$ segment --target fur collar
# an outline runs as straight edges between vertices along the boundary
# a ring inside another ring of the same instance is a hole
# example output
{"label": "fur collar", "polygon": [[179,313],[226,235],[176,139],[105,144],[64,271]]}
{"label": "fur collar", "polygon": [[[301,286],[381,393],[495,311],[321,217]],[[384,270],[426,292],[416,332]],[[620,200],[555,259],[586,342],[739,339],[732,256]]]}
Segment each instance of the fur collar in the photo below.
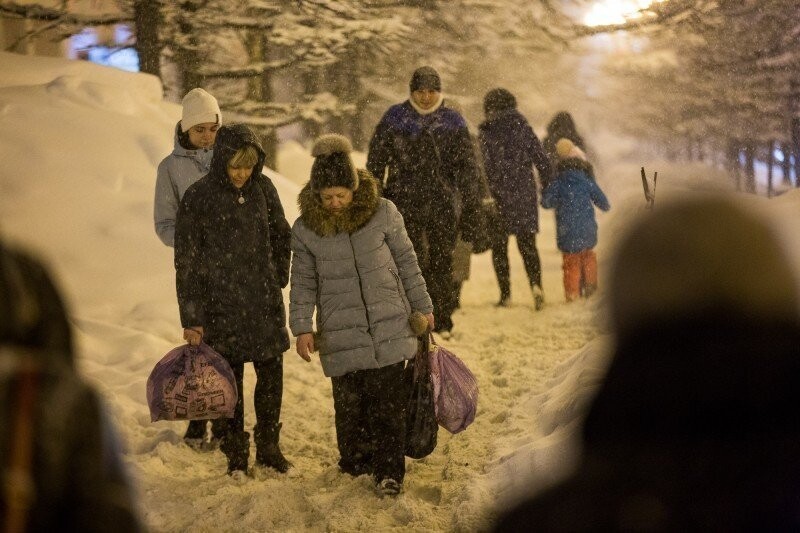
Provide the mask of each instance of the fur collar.
{"label": "fur collar", "polygon": [[347,210],[338,216],[333,215],[323,208],[318,193],[312,191],[310,183],[305,184],[298,197],[298,205],[300,209],[300,217],[303,223],[312,231],[322,237],[333,236],[340,232],[353,233],[365,225],[372,217],[378,208],[380,201],[377,182],[367,170],[358,169],[359,185],[353,194],[353,201]]}
{"label": "fur collar", "polygon": [[592,165],[588,162],[576,157],[569,158],[563,159],[557,163],[556,170],[559,173],[569,170],[579,170],[585,172],[589,177],[593,179],[595,178]]}

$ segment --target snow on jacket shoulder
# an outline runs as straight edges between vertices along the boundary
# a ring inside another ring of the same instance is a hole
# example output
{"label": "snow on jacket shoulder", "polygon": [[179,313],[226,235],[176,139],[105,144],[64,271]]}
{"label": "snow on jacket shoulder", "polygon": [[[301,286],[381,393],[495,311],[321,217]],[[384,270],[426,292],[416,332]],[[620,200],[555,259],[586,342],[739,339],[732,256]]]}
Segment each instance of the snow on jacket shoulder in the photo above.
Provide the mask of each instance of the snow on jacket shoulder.
{"label": "snow on jacket shoulder", "polygon": [[211,161],[213,157],[213,149],[186,149],[179,143],[179,122],[175,129],[174,142],[174,148],[171,154],[162,160],[158,167],[155,191],[154,208],[154,215],[155,231],[163,243],[168,246],[174,246],[175,222],[181,199],[188,188],[209,172]]}
{"label": "snow on jacket shoulder", "polygon": [[290,300],[290,328],[295,336],[313,331],[312,315],[317,311],[316,328],[319,334],[318,348],[325,376],[338,376],[357,370],[379,368],[413,358],[417,348],[417,340],[407,320],[412,311],[432,313],[432,303],[418,265],[413,246],[407,235],[402,217],[392,202],[377,196],[377,181],[367,172],[361,169],[359,186],[349,209],[337,217],[327,212],[308,185],[300,193],[299,202],[301,214],[292,228],[292,262]]}
{"label": "snow on jacket shoulder", "polygon": [[594,205],[604,211],[609,211],[610,205],[605,195],[595,181],[589,177],[592,173],[590,164],[577,158],[562,160],[557,166],[557,176],[544,190],[542,196],[542,207],[556,209],[557,243],[559,250],[565,253],[574,253],[593,248],[597,243],[597,225],[594,212]]}

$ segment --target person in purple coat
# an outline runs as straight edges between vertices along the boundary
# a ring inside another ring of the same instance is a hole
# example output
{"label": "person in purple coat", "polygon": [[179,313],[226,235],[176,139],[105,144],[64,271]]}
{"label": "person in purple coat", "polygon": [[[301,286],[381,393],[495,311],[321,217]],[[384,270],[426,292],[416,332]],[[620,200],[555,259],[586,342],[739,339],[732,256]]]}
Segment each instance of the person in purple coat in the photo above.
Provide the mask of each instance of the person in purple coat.
{"label": "person in purple coat", "polygon": [[416,254],[433,303],[436,326],[435,331],[444,338],[450,338],[457,300],[453,282],[452,256],[459,232],[464,242],[473,243],[479,240],[484,225],[479,196],[479,176],[475,154],[465,119],[461,114],[443,104],[442,84],[438,72],[428,65],[415,70],[409,83],[409,98],[404,102],[391,106],[380,120],[370,141],[366,168],[379,182],[384,197],[394,203],[401,214]]}
{"label": "person in purple coat", "polygon": [[534,297],[535,309],[540,310],[544,304],[541,275],[541,265],[535,240],[539,229],[537,191],[534,172],[534,166],[542,177],[550,174],[550,164],[538,138],[524,116],[518,111],[515,97],[507,89],[497,88],[488,92],[484,99],[485,120],[479,127],[479,138],[490,191],[495,200],[497,213],[492,224],[492,260],[500,287],[499,306],[509,306],[511,297],[508,249],[509,235],[515,235]]}

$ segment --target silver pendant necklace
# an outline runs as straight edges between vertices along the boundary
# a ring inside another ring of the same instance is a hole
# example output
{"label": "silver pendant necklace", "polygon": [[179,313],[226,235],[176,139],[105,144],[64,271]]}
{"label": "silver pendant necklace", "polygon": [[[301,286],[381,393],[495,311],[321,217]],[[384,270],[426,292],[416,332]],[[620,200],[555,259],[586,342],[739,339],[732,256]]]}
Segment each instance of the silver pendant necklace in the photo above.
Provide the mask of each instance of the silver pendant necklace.
{"label": "silver pendant necklace", "polygon": [[238,200],[237,200],[239,204],[244,204],[246,200],[245,199],[240,190],[239,195]]}

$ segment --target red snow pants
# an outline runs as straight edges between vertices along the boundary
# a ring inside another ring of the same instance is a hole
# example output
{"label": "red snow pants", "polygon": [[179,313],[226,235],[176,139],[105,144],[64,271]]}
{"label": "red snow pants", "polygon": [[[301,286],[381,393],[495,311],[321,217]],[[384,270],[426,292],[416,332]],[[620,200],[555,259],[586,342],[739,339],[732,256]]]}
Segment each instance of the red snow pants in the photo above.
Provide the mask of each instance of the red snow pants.
{"label": "red snow pants", "polygon": [[594,293],[597,288],[598,279],[597,262],[596,255],[592,249],[588,249],[577,253],[564,253],[562,266],[563,272],[563,278],[566,300],[573,301],[581,296],[581,287],[583,287],[583,295],[587,297]]}

